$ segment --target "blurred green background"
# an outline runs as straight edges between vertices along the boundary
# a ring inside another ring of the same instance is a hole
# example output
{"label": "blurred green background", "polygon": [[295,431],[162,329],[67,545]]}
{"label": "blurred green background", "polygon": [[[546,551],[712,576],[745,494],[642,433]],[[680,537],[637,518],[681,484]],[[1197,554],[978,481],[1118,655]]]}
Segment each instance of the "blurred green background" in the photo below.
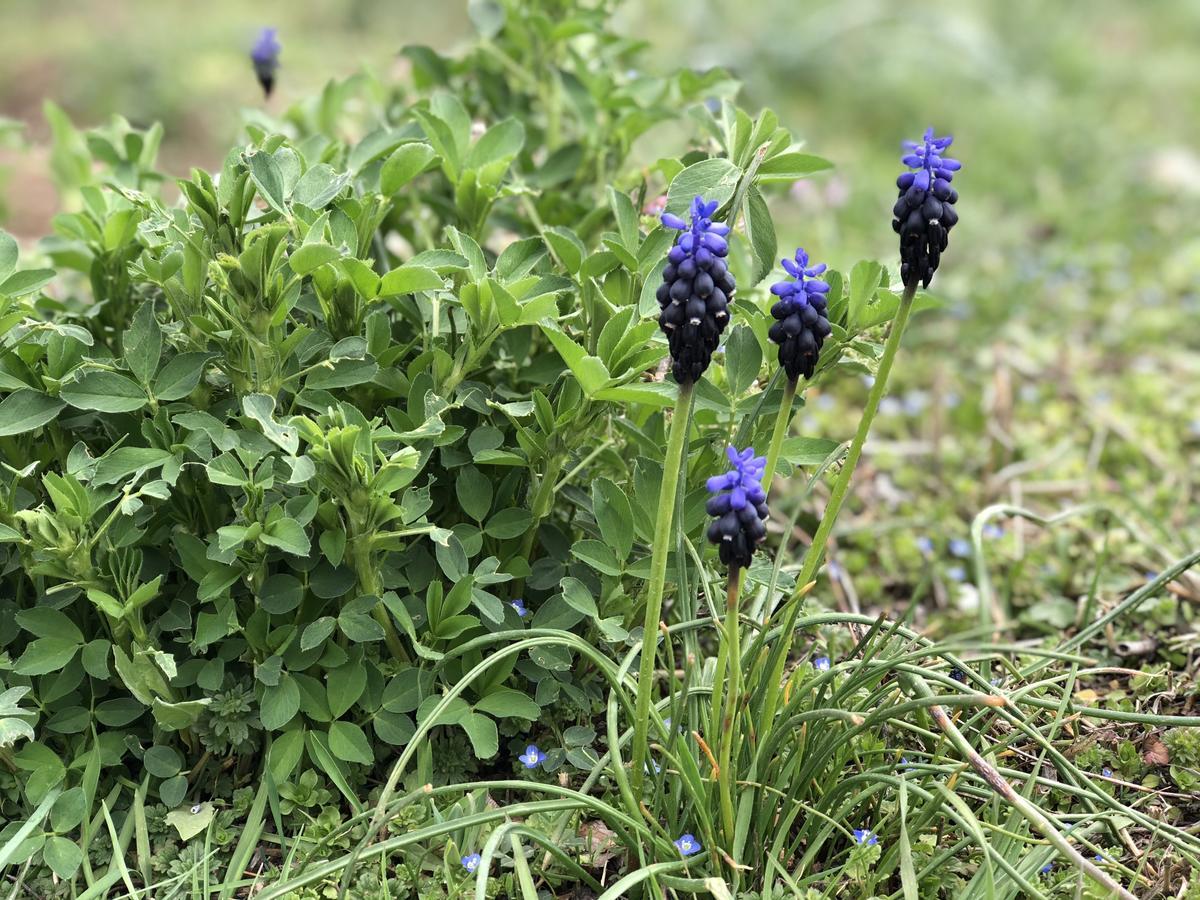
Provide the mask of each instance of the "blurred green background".
{"label": "blurred green background", "polygon": [[[915,535],[964,536],[969,517],[991,501],[1010,500],[1049,511],[1094,498],[1116,503],[1147,522],[1128,561],[1129,571],[1152,570],[1178,547],[1200,543],[1195,478],[1200,452],[1200,3],[1195,0],[961,0],[952,4],[897,3],[892,0],[648,0],[618,6],[618,30],[648,41],[645,68],[726,66],[745,82],[747,106],[769,105],[837,169],[772,199],[781,222],[780,249],[798,244],[839,270],[868,255],[894,264],[895,238],[889,226],[899,143],[931,125],[956,136],[961,218],[934,286],[947,308],[918,320],[855,498],[859,517],[840,538],[843,556],[865,556],[860,594],[884,596],[895,571],[913,565]],[[57,202],[47,174],[42,101],[51,97],[85,126],[119,112],[138,125],[160,120],[167,129],[161,160],[171,173],[217,164],[237,135],[241,108],[263,104],[246,55],[259,27],[276,25],[284,47],[275,110],[362,66],[399,73],[398,48],[415,42],[449,53],[473,37],[465,0],[438,3],[371,0],[167,3],[138,0],[5,0],[0,38],[0,114],[26,126],[0,128],[3,225],[27,241],[46,233]],[[812,392],[801,428],[839,439],[852,431],[863,388],[851,379]],[[1035,585],[1009,584],[1052,601],[1068,587],[1052,581],[1062,550],[1051,548]]]}

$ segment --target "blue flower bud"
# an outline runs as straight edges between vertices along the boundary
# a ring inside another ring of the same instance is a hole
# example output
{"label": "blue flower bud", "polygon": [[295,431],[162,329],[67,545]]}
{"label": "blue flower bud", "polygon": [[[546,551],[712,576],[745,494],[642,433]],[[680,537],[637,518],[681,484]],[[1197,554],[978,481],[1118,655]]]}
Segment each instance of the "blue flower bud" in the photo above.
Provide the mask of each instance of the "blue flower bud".
{"label": "blue flower bud", "polygon": [[667,336],[676,381],[682,385],[697,381],[710,364],[721,334],[729,320],[728,305],[737,285],[724,259],[728,252],[728,226],[711,222],[718,205],[716,201],[705,202],[702,197],[696,196],[690,210],[690,224],[678,216],[665,212],[660,218],[665,227],[681,231],[676,243],[669,251],[661,285],[656,295],[661,310],[659,320],[660,327]]}
{"label": "blue flower bud", "polygon": [[827,310],[828,283],[815,279],[827,269],[824,264],[809,267],[809,256],[803,248],[797,248],[793,260],[785,259],[781,260],[784,270],[795,280],[776,282],[770,291],[781,299],[772,306],[771,312],[776,321],[768,332],[769,339],[779,345],[778,358],[789,379],[795,382],[802,374],[806,378],[812,378],[818,361],[822,344],[831,331]]}
{"label": "blue flower bud", "polygon": [[707,532],[708,540],[718,546],[720,560],[731,569],[748,568],[755,549],[766,537],[765,519],[768,515],[766,495],[761,485],[766,463],[765,457],[754,457],[752,446],[740,452],[730,445],[727,449],[727,456],[732,467],[728,473],[707,479],[706,487],[713,496],[707,501],[706,510],[714,519]]}
{"label": "blue flower bud", "polygon": [[899,197],[893,209],[893,228],[900,236],[901,276],[905,285],[920,283],[928,286],[948,244],[948,233],[958,220],[954,205],[959,197],[951,185],[953,174],[961,168],[960,161],[941,155],[953,141],[952,136],[937,138],[930,127],[925,133],[922,142],[905,142],[906,153],[902,158],[903,164],[917,171],[903,173],[897,180]]}
{"label": "blue flower bud", "polygon": [[282,47],[277,38],[277,29],[272,27],[262,29],[250,53],[251,58],[257,78],[266,96],[271,95],[275,82],[275,75],[279,67],[279,57]]}

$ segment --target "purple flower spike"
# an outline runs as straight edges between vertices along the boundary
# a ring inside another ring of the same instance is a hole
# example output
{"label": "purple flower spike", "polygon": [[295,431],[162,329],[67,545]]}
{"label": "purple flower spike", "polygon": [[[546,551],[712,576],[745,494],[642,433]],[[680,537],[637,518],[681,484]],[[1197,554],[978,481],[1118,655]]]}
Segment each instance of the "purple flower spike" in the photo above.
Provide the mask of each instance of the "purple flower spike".
{"label": "purple flower spike", "polygon": [[535,769],[545,761],[547,757],[537,746],[532,744],[528,745],[524,753],[518,756],[519,761],[522,762],[526,769]]}
{"label": "purple flower spike", "polygon": [[706,202],[698,195],[690,207],[690,223],[672,213],[662,213],[662,226],[681,232],[668,254],[663,279],[656,296],[660,307],[659,325],[668,338],[675,380],[681,385],[696,382],[708,367],[729,319],[729,310],[736,284],[727,263],[729,226],[711,221],[718,207],[717,201]]}
{"label": "purple flower spike", "polygon": [[266,96],[271,96],[275,81],[275,75],[279,67],[279,57],[282,47],[277,38],[277,29],[273,27],[266,27],[261,30],[250,54],[257,78]]}
{"label": "purple flower spike", "polygon": [[740,452],[731,446],[727,448],[727,457],[732,467],[727,473],[709,478],[705,485],[712,495],[705,506],[709,515],[715,517],[707,532],[708,540],[718,546],[721,561],[732,570],[749,566],[755,548],[766,538],[766,528],[764,522],[768,515],[766,495],[761,485],[766,463],[765,457],[756,457],[751,446]]}
{"label": "purple flower spike", "polygon": [[948,244],[948,234],[959,218],[954,206],[959,196],[950,184],[956,171],[961,169],[960,161],[941,155],[952,143],[953,137],[935,137],[933,129],[928,128],[921,142],[905,142],[906,153],[902,157],[903,164],[916,171],[903,173],[897,180],[900,195],[893,209],[893,228],[900,236],[901,276],[905,286],[921,283],[928,286]]}
{"label": "purple flower spike", "polygon": [[823,342],[832,330],[828,317],[826,293],[830,290],[828,283],[816,279],[828,269],[825,264],[810,266],[807,252],[802,248],[797,248],[793,260],[782,259],[782,267],[794,281],[781,281],[772,285],[771,292],[780,298],[772,307],[771,312],[776,321],[769,330],[769,339],[779,345],[778,357],[790,380],[795,381],[802,375],[810,380],[814,374]]}

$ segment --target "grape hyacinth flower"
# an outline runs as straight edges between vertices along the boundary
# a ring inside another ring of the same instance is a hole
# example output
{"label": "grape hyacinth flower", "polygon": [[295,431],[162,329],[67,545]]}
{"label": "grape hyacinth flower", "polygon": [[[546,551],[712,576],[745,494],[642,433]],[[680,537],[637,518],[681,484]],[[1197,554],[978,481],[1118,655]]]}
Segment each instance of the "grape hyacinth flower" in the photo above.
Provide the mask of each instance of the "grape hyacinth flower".
{"label": "grape hyacinth flower", "polygon": [[827,271],[824,263],[810,267],[807,251],[798,247],[793,260],[781,259],[782,267],[794,280],[783,280],[772,285],[771,292],[780,298],[771,308],[771,314],[776,320],[769,330],[769,339],[779,345],[778,358],[789,379],[794,382],[802,375],[807,379],[811,379],[817,365],[822,344],[831,331],[825,294],[829,291],[829,285],[816,277]]}
{"label": "grape hyacinth flower", "polygon": [[474,873],[478,868],[481,862],[481,856],[477,853],[466,855],[461,858],[461,863],[464,869],[469,873]]}
{"label": "grape hyacinth flower", "polygon": [[699,841],[690,833],[685,833],[673,842],[676,847],[683,856],[687,857],[699,852],[703,849]]}
{"label": "grape hyacinth flower", "polygon": [[862,845],[873,846],[878,844],[878,837],[870,829],[854,829],[853,834],[856,844]]}
{"label": "grape hyacinth flower", "polygon": [[272,92],[275,81],[275,75],[279,67],[279,57],[282,47],[277,38],[277,28],[268,27],[262,29],[251,51],[251,58],[257,78],[264,91],[264,95],[269,97]]}
{"label": "grape hyacinth flower", "polygon": [[519,761],[522,762],[526,769],[533,769],[540,765],[548,757],[537,746],[532,744],[528,745],[524,753],[518,756]]}
{"label": "grape hyacinth flower", "polygon": [[765,469],[766,457],[754,457],[752,446],[740,452],[730,445],[726,451],[732,469],[725,474],[707,479],[707,490],[714,495],[706,503],[707,514],[716,517],[707,530],[708,540],[718,546],[720,560],[732,570],[749,567],[755,549],[767,537],[764,521],[768,515],[766,495],[760,483]]}
{"label": "grape hyacinth flower", "polygon": [[958,199],[957,191],[951,187],[952,175],[962,167],[960,161],[941,155],[953,141],[952,136],[936,137],[930,127],[925,133],[921,142],[904,142],[907,153],[901,158],[904,164],[915,171],[902,173],[896,181],[900,194],[893,209],[893,228],[900,236],[901,278],[906,287],[914,287],[919,281],[928,287],[948,243],[948,233],[958,220],[954,205]]}
{"label": "grape hyacinth flower", "polygon": [[675,380],[681,385],[689,385],[698,380],[707,368],[718,345],[721,333],[729,321],[729,307],[736,285],[725,259],[729,249],[726,238],[730,230],[727,225],[711,222],[719,204],[696,195],[690,209],[690,226],[684,219],[666,212],[660,218],[665,227],[682,231],[669,252],[657,298],[661,311],[658,323],[668,339]]}

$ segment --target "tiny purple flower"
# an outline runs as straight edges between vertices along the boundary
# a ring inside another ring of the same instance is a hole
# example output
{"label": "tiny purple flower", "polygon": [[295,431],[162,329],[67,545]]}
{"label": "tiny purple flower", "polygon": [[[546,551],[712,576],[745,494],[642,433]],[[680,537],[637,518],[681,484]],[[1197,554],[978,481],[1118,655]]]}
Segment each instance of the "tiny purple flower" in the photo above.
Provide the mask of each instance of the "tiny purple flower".
{"label": "tiny purple flower", "polygon": [[1109,767],[1106,766],[1102,768],[1101,773],[1102,777],[1107,778],[1113,778],[1113,770]]}
{"label": "tiny purple flower", "polygon": [[965,569],[961,566],[954,566],[947,569],[946,574],[952,580],[956,582],[964,582],[966,579],[966,574]]}
{"label": "tiny purple flower", "polygon": [[992,539],[998,539],[1004,536],[1004,528],[994,523],[988,523],[982,528],[982,533],[985,538]]}
{"label": "tiny purple flower", "polygon": [[928,536],[921,536],[916,539],[916,544],[920,552],[927,556],[932,554],[934,550],[934,543]]}
{"label": "tiny purple flower", "polygon": [[461,858],[461,863],[464,869],[469,873],[474,873],[478,868],[481,862],[481,856],[477,853],[466,855]]}
{"label": "tiny purple flower", "polygon": [[822,656],[816,658],[813,662],[814,669],[818,671],[829,671],[831,668],[831,659],[827,656]]}
{"label": "tiny purple flower", "polygon": [[1052,861],[1046,863],[1041,867],[1040,872],[1043,874],[1047,874],[1052,871],[1054,866]]}
{"label": "tiny purple flower", "polygon": [[516,598],[510,602],[510,605],[517,615],[522,618],[526,616],[529,611],[525,605],[522,598]]}
{"label": "tiny purple flower", "polygon": [[971,545],[969,541],[961,538],[951,539],[949,544],[949,548],[952,555],[959,558],[968,558],[971,554]]}
{"label": "tiny purple flower", "polygon": [[519,761],[523,763],[526,769],[533,769],[543,763],[547,757],[535,744],[528,745],[524,753],[518,756]]}
{"label": "tiny purple flower", "polygon": [[699,841],[690,833],[685,833],[673,842],[676,847],[683,856],[687,857],[699,852],[703,849]]}
{"label": "tiny purple flower", "polygon": [[873,846],[878,844],[878,837],[870,829],[857,829],[853,831],[854,841],[860,845]]}

